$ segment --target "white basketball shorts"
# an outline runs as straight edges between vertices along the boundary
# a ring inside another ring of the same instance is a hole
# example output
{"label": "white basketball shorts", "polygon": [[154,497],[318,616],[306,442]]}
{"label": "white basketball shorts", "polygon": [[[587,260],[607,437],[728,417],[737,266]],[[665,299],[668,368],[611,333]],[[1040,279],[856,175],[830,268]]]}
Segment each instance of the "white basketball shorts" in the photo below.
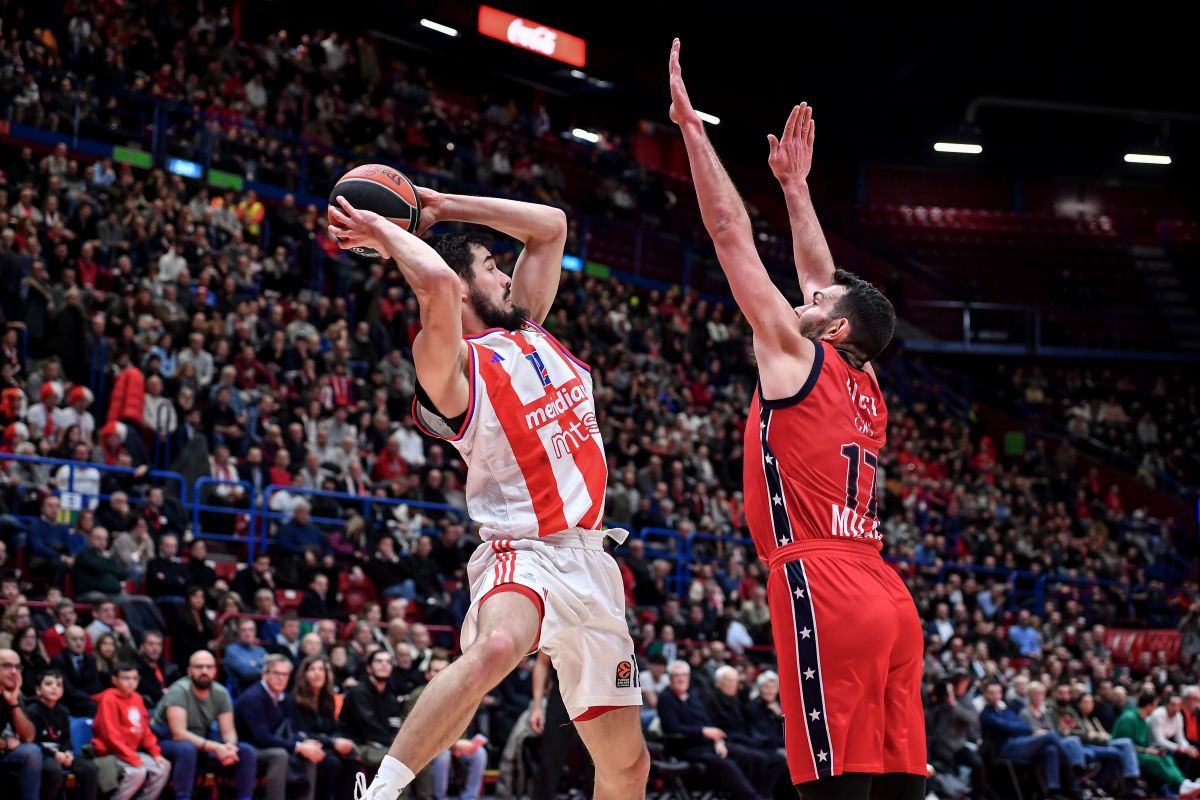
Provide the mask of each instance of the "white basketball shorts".
{"label": "white basketball shorts", "polygon": [[618,564],[603,548],[603,531],[573,529],[538,539],[495,539],[478,546],[467,567],[472,601],[462,628],[461,645],[465,651],[477,638],[479,609],[490,596],[503,591],[516,591],[529,597],[543,613],[539,641],[534,647],[547,653],[558,673],[561,692],[571,720],[588,720],[614,707],[641,705],[641,689],[633,642],[626,622],[624,591]]}

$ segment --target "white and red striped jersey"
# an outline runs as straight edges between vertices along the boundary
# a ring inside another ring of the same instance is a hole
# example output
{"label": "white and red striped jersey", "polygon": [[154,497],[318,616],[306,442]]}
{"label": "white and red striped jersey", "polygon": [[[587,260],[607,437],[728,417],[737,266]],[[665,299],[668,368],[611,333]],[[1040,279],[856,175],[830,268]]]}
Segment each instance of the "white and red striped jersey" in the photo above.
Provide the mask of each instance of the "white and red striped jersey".
{"label": "white and red striped jersey", "polygon": [[465,496],[471,518],[481,524],[481,538],[539,538],[572,528],[599,529],[602,523],[608,470],[594,405],[590,369],[544,329],[532,322],[519,331],[492,329],[465,338],[468,346],[469,404],[460,428],[454,429],[433,410],[414,400],[414,420],[424,432],[453,443],[468,466]]}

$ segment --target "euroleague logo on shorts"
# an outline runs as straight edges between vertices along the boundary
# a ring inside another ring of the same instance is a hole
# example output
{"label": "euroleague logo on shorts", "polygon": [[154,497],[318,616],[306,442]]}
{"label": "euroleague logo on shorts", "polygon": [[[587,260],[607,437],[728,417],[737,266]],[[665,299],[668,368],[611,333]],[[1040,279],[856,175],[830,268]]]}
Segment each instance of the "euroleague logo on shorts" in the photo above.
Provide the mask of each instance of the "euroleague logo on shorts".
{"label": "euroleague logo on shorts", "polygon": [[628,661],[620,661],[616,668],[616,679],[615,684],[617,688],[627,688],[631,685],[632,671],[632,664]]}

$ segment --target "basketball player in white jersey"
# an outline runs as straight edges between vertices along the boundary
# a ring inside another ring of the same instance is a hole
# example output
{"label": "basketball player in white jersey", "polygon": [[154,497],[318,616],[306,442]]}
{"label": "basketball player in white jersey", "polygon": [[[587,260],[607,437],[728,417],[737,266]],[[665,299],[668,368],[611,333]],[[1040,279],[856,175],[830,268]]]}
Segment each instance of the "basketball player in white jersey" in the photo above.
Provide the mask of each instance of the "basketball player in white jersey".
{"label": "basketball player in white jersey", "polygon": [[373,212],[355,209],[343,198],[329,211],[330,231],[343,248],[370,247],[395,260],[419,301],[422,328],[412,346],[418,384],[413,416],[426,432],[453,443],[468,465],[466,492],[470,518],[480,523],[483,541],[468,565],[472,602],[460,636],[464,654],[429,683],[398,734],[369,789],[361,777],[355,794],[371,800],[394,800],[419,770],[458,739],[482,700],[530,651],[544,650],[559,672],[564,702],[596,765],[595,798],[618,800],[644,797],[649,761],[640,726],[640,687],[633,645],[625,619],[624,597],[617,563],[604,551],[602,522],[607,467],[596,418],[589,369],[541,327],[557,292],[568,225],[559,209],[509,200],[448,195],[421,189],[422,229],[442,220],[466,221],[502,231],[524,243],[511,278],[498,268],[484,238],[473,234],[436,237],[429,244]]}

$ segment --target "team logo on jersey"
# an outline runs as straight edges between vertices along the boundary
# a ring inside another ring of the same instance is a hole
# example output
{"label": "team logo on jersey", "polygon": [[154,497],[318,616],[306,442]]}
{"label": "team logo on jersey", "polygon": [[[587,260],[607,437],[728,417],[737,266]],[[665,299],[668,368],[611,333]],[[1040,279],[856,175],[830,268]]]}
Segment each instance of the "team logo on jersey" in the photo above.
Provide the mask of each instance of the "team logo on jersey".
{"label": "team logo on jersey", "polygon": [[620,661],[616,668],[616,679],[615,684],[617,688],[627,688],[631,686],[633,669],[630,661]]}
{"label": "team logo on jersey", "polygon": [[539,353],[535,352],[524,355],[525,357],[537,373],[540,381],[544,387],[550,387],[552,382],[547,369]]}

